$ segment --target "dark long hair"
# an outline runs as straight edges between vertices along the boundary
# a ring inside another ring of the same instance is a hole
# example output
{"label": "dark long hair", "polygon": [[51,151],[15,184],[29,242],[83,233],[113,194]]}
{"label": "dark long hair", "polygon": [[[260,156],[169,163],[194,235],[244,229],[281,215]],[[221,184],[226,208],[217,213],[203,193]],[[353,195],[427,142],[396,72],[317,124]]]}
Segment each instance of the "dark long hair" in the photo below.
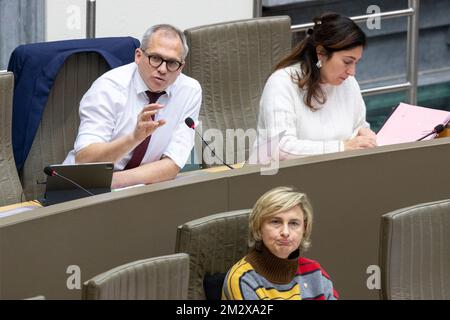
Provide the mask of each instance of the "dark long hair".
{"label": "dark long hair", "polygon": [[313,28],[307,31],[307,36],[298,44],[293,49],[290,54],[276,65],[275,70],[284,68],[300,62],[301,68],[301,74],[298,74],[292,79],[297,83],[299,88],[307,90],[304,101],[307,106],[313,109],[313,99],[321,104],[326,103],[326,96],[320,86],[320,71],[316,64],[318,60],[317,55],[316,48],[321,45],[325,51],[320,53],[325,54],[329,60],[333,53],[337,51],[350,49],[360,46],[366,47],[366,36],[359,26],[349,18],[336,13],[326,13],[318,17],[312,18],[315,24]]}

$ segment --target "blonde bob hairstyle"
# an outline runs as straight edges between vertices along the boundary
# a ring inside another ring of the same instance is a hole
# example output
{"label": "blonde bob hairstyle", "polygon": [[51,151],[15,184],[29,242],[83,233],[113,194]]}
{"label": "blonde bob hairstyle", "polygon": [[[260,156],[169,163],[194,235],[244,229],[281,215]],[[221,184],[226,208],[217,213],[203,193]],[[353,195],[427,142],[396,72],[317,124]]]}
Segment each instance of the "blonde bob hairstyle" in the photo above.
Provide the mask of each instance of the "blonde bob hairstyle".
{"label": "blonde bob hairstyle", "polygon": [[312,208],[306,194],[298,192],[292,187],[277,187],[267,192],[259,198],[255,204],[249,217],[249,246],[254,247],[256,243],[262,241],[261,232],[262,223],[266,220],[277,214],[291,209],[298,205],[303,212],[304,218],[303,222],[305,227],[303,238],[299,247],[302,252],[308,249],[311,245],[311,236],[313,220]]}

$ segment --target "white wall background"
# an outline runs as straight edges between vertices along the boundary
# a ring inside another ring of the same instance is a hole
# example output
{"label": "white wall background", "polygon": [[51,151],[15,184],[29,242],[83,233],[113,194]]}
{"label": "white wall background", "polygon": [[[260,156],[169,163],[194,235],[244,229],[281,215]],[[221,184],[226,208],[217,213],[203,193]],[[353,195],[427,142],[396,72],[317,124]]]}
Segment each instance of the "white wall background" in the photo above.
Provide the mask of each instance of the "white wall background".
{"label": "white wall background", "polygon": [[[140,39],[145,30],[152,25],[159,23],[170,23],[183,30],[191,27],[220,22],[249,18],[253,17],[253,0],[126,0],[96,0],[96,37],[121,36],[131,36]],[[86,32],[86,0],[46,0],[46,41],[85,38]]]}

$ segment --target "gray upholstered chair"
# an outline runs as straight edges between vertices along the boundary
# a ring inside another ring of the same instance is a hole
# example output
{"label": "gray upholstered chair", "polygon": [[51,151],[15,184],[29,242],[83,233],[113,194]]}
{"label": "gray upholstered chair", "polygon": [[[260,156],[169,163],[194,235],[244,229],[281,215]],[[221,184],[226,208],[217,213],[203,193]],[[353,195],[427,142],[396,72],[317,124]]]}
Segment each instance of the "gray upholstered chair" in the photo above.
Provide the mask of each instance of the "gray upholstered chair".
{"label": "gray upholstered chair", "polygon": [[[190,50],[184,72],[199,81],[203,90],[203,99],[200,113],[201,129],[204,134],[207,129],[216,129],[220,131],[224,140],[224,147],[223,160],[228,163],[237,163],[248,159],[249,148],[256,137],[249,132],[247,144],[243,138],[237,139],[233,138],[234,131],[229,131],[229,137],[225,129],[243,129],[242,133],[250,129],[256,129],[260,97],[266,81],[277,62],[291,51],[291,33],[290,28],[291,22],[288,16],[258,18],[209,25],[186,29],[185,33]],[[201,141],[196,141],[196,146],[201,145]],[[203,158],[203,166],[208,167]],[[200,148],[196,148],[198,153]]]}
{"label": "gray upholstered chair", "polygon": [[226,273],[232,266],[236,262],[247,254],[248,250],[248,220],[250,209],[215,214],[188,222],[178,227],[177,231],[176,246],[175,251],[188,253],[190,257],[190,274],[188,294],[188,299],[192,299],[199,300],[207,298],[204,288],[204,284],[212,289],[210,299],[218,298],[222,287],[223,279]]}
{"label": "gray upholstered chair", "polygon": [[383,299],[450,299],[450,199],[441,201],[426,203],[402,209],[383,215],[381,221],[380,252],[381,282],[382,287],[381,294]]}
{"label": "gray upholstered chair", "polygon": [[110,68],[102,56],[94,52],[84,52],[75,54],[68,58],[59,71],[49,95],[43,114],[42,119],[20,176],[23,186],[25,195],[28,200],[42,198],[45,191],[45,185],[36,183],[47,180],[42,169],[47,165],[61,163],[72,148],[77,135],[80,120],[78,115],[79,103],[82,97],[96,79]]}
{"label": "gray upholstered chair", "polygon": [[20,183],[15,164],[12,147],[12,105],[14,81],[13,73],[9,72],[0,72],[0,206],[2,206],[21,202],[22,187]]}
{"label": "gray upholstered chair", "polygon": [[174,254],[170,255],[151,258],[137,261],[117,267],[99,275],[87,281],[83,285],[83,290],[82,297],[86,300],[159,300],[163,299],[168,300],[186,299],[187,293],[189,274],[189,256],[186,254]]}

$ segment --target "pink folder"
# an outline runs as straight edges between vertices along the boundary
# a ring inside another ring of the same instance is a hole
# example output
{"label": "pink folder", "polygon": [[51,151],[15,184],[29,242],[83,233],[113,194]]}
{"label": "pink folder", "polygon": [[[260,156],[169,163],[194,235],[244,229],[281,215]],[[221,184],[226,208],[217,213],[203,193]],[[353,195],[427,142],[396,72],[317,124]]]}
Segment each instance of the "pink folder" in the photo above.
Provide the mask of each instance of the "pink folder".
{"label": "pink folder", "polygon": [[[420,138],[433,131],[433,130],[437,125],[442,124],[445,126],[450,119],[450,112],[446,111],[410,105],[401,102],[382,127],[377,134],[377,142],[379,146],[393,144],[417,141]],[[426,140],[434,138],[435,133],[424,139]]]}

